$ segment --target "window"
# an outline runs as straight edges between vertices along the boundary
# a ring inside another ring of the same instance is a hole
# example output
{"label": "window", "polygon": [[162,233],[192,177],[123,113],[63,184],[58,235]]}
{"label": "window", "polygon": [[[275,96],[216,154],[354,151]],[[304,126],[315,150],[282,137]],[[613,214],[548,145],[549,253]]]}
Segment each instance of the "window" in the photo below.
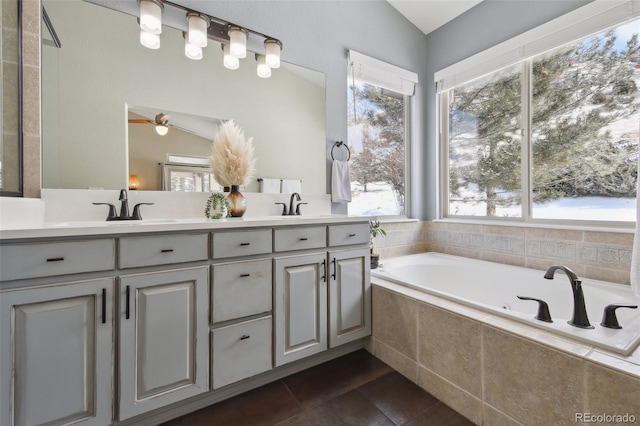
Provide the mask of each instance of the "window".
{"label": "window", "polygon": [[465,216],[533,219],[582,220],[633,222],[635,217],[640,111],[640,46],[638,38],[640,19],[634,20],[572,43],[542,53],[487,75],[441,91],[443,140],[448,154],[444,168],[449,197],[444,200],[444,215],[451,217]]}
{"label": "window", "polygon": [[408,215],[407,204],[408,175],[407,170],[408,139],[406,118],[409,114],[409,100],[414,91],[417,75],[402,69],[350,51],[350,61],[348,93],[348,145],[351,153],[350,164],[350,175],[352,198],[348,211],[350,215],[369,216],[381,216]]}
{"label": "window", "polygon": [[161,164],[163,180],[163,190],[168,191],[191,192],[209,192],[218,190],[219,186],[215,180],[209,164],[209,159],[206,157],[200,157],[183,155],[167,154],[167,162]]}

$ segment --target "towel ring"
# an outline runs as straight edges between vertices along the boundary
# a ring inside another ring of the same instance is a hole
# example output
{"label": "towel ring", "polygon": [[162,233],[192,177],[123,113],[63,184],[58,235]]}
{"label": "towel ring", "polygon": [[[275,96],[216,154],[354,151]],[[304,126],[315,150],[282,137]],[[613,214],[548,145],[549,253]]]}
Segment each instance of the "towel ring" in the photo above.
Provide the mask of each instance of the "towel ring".
{"label": "towel ring", "polygon": [[349,161],[350,159],[351,153],[349,148],[346,143],[345,143],[342,141],[339,141],[335,142],[331,150],[331,156],[332,160],[335,160],[333,152],[335,148],[343,146],[345,147],[348,153],[348,156],[346,161]]}

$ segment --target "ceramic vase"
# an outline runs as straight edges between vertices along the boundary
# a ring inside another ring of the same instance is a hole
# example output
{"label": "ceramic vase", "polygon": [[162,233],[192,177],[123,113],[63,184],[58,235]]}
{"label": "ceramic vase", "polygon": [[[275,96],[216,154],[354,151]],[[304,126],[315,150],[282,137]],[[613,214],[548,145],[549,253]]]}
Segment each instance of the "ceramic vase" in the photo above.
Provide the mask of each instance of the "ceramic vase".
{"label": "ceramic vase", "polygon": [[231,208],[230,213],[232,217],[242,217],[246,210],[246,201],[243,195],[239,190],[239,185],[231,185],[231,191],[227,197]]}

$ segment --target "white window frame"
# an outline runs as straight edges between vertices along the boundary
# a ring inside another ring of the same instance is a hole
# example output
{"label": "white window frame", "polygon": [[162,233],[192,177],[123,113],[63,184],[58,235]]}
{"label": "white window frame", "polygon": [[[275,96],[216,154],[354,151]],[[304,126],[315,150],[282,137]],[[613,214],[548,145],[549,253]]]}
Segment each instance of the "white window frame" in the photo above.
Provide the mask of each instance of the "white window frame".
{"label": "white window frame", "polygon": [[[465,221],[546,224],[569,226],[576,225],[589,227],[632,228],[636,222],[568,219],[537,219],[532,217],[531,190],[533,186],[530,161],[532,160],[532,147],[529,140],[531,121],[531,101],[529,97],[529,90],[531,75],[530,60],[536,56],[564,45],[596,34],[630,20],[640,18],[640,0],[615,1],[611,0],[596,0],[589,4],[439,71],[434,74],[438,102],[440,150],[439,161],[441,185],[438,186],[440,193],[438,210],[440,219]],[[522,166],[521,185],[522,194],[521,217],[473,216],[451,216],[449,212],[449,90],[517,63],[522,63],[521,82],[523,88],[521,104],[522,149],[521,162]]]}
{"label": "white window frame", "polygon": [[381,218],[386,221],[403,220],[410,218],[411,210],[411,136],[412,98],[415,93],[415,87],[418,82],[418,77],[417,73],[402,68],[352,50],[348,50],[348,79],[352,84],[354,79],[385,89],[399,93],[403,95],[404,118],[404,193],[404,215],[387,215],[371,216],[371,218]]}

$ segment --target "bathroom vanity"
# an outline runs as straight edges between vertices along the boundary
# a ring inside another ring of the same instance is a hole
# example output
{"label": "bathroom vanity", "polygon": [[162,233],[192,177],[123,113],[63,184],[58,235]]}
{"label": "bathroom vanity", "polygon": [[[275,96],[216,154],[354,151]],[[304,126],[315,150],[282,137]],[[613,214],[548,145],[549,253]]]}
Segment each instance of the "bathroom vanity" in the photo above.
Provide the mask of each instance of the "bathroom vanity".
{"label": "bathroom vanity", "polygon": [[84,223],[0,232],[0,425],[56,423],[86,425],[157,424],[362,347],[361,339],[371,334],[371,302],[369,268],[369,226],[366,220],[344,217],[289,218],[162,221],[120,224]]}

